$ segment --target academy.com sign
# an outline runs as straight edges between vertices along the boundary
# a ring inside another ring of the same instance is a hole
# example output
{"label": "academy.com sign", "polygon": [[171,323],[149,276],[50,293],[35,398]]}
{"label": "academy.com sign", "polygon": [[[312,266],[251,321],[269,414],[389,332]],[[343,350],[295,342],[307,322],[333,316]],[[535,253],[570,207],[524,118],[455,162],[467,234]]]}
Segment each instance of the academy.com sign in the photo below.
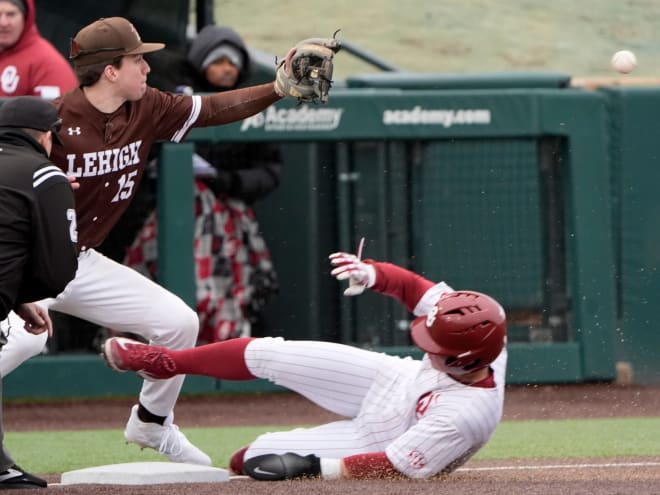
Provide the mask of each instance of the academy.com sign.
{"label": "academy.com sign", "polygon": [[420,106],[416,106],[411,109],[385,110],[383,113],[383,124],[388,125],[441,125],[446,128],[456,125],[486,125],[491,123],[491,113],[489,109],[425,109]]}
{"label": "academy.com sign", "polygon": [[[282,108],[270,107],[265,110],[242,121],[240,131],[244,132],[253,129],[267,131],[335,131],[340,125],[344,110],[339,108],[316,107],[305,105],[293,108]],[[427,109],[418,105],[410,109],[388,109],[383,111],[382,118],[383,124],[387,126],[398,125],[440,125],[446,128],[458,125],[487,125],[491,123],[491,111],[487,109]]]}
{"label": "academy.com sign", "polygon": [[265,112],[261,112],[244,120],[240,128],[241,132],[251,129],[262,129],[265,131],[331,131],[338,128],[344,110],[337,108],[318,108],[306,106],[302,106],[291,109],[278,109],[274,107],[267,108]]}

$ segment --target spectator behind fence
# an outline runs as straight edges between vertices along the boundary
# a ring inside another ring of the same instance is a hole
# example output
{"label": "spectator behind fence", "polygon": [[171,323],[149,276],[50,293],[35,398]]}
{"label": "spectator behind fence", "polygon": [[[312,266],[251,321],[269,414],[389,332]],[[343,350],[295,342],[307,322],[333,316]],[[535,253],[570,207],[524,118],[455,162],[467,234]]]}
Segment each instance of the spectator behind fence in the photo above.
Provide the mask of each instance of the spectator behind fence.
{"label": "spectator behind fence", "polygon": [[[194,247],[196,278],[197,310],[200,318],[200,342],[213,342],[265,332],[262,310],[278,286],[269,251],[263,238],[252,206],[255,201],[263,199],[278,186],[282,167],[281,153],[277,145],[265,143],[219,143],[203,142],[196,144],[194,161],[195,177],[194,193],[195,207]],[[236,88],[249,78],[251,71],[251,60],[243,40],[232,28],[219,26],[205,26],[192,43],[186,59],[166,50],[154,66],[154,78],[164,90],[183,93],[224,91]],[[128,252],[124,263],[157,280],[157,219],[153,210]],[[158,70],[159,65],[178,68],[178,74]]]}
{"label": "spectator behind fence", "polygon": [[34,0],[0,0],[0,97],[27,96],[38,96],[48,99],[54,99],[77,86],[77,79],[69,63],[52,44],[40,35],[35,22],[35,11]]}

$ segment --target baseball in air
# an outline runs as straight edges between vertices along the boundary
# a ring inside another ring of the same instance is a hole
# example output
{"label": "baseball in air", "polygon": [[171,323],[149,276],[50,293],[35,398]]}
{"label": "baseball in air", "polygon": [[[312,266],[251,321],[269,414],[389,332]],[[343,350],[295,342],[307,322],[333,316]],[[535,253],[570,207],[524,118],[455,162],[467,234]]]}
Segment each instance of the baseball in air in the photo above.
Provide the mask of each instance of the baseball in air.
{"label": "baseball in air", "polygon": [[636,57],[634,53],[628,50],[619,50],[612,56],[611,63],[612,66],[617,72],[625,74],[630,73],[637,65],[637,61]]}

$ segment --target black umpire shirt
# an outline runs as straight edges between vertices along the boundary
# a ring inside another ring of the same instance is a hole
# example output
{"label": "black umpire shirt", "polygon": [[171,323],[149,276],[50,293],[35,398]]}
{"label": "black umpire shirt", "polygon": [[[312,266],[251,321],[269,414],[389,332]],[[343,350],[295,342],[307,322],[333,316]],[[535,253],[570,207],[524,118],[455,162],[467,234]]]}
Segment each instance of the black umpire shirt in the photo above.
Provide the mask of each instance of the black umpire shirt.
{"label": "black umpire shirt", "polygon": [[1,128],[0,133],[0,320],[5,319],[8,313],[19,304],[36,301],[59,294],[74,276],[77,268],[77,234],[73,192],[67,179],[61,170],[50,162],[44,148],[30,136],[18,129]]}

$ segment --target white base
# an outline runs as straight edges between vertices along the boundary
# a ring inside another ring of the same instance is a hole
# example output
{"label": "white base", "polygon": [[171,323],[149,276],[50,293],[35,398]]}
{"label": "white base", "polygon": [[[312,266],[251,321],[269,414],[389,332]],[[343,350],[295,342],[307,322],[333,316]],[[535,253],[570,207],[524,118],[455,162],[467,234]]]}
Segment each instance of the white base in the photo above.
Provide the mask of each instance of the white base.
{"label": "white base", "polygon": [[191,464],[167,462],[135,462],[129,463],[97,466],[63,473],[61,477],[61,485],[80,484],[144,485],[151,484],[186,483],[224,482],[229,481],[229,473],[226,469]]}

